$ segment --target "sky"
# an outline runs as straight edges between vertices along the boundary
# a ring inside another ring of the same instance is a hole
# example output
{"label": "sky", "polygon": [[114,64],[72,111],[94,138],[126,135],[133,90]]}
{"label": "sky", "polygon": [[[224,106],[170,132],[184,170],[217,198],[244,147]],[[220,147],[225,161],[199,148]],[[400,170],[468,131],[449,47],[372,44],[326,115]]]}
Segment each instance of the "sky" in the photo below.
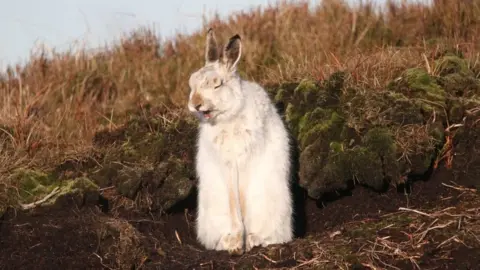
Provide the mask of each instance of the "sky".
{"label": "sky", "polygon": [[[156,33],[163,37],[168,37],[173,35],[177,32],[189,33],[201,27],[203,15],[210,16],[217,10],[221,16],[225,16],[234,11],[248,9],[259,5],[264,7],[275,0],[147,0],[41,0],[0,0],[0,35],[3,39],[0,43],[0,68],[4,68],[8,64],[24,63],[28,58],[32,49],[41,44],[59,51],[67,49],[80,41],[86,48],[94,48],[117,39],[123,34],[141,26],[153,27]],[[321,0],[309,0],[313,3],[317,3]],[[360,0],[349,0],[355,2]],[[375,0],[381,2],[385,0]]]}

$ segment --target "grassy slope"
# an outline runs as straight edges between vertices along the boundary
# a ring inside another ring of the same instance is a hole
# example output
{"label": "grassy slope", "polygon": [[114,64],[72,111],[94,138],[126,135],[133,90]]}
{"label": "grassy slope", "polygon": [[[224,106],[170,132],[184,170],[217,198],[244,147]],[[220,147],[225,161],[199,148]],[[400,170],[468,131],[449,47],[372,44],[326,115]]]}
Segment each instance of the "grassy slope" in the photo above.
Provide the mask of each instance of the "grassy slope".
{"label": "grassy slope", "polygon": [[[151,31],[141,30],[134,32],[119,45],[106,48],[101,52],[89,56],[83,51],[52,55],[48,60],[40,54],[32,57],[26,67],[12,67],[1,75],[0,86],[1,105],[0,122],[5,130],[0,138],[13,146],[3,151],[0,172],[20,164],[33,163],[43,165],[63,156],[80,151],[88,147],[95,132],[101,128],[112,128],[122,124],[128,116],[127,112],[148,103],[174,110],[183,110],[188,95],[187,78],[192,71],[200,66],[203,60],[204,30],[189,36],[178,35],[175,39],[159,43]],[[352,74],[347,84],[374,89],[382,89],[406,68],[433,65],[433,56],[445,48],[460,48],[465,54],[474,70],[478,70],[477,51],[479,44],[474,42],[480,27],[478,23],[480,13],[478,1],[435,1],[434,7],[411,4],[405,6],[389,4],[383,14],[378,15],[372,5],[366,4],[355,9],[347,7],[342,1],[330,0],[310,11],[306,4],[286,4],[270,7],[263,11],[257,10],[233,14],[225,21],[215,20],[207,23],[216,28],[220,39],[224,40],[235,32],[243,36],[245,49],[240,68],[244,77],[254,79],[264,84],[276,84],[308,78],[324,79],[337,70],[345,70]],[[14,69],[20,76],[13,76]]]}

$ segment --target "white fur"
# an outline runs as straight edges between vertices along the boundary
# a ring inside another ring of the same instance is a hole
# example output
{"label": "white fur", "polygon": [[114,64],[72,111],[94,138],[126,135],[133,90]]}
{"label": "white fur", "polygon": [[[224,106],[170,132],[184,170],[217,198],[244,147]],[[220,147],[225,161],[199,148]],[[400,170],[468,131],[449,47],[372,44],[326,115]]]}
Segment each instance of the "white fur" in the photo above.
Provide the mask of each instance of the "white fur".
{"label": "white fur", "polygon": [[[191,111],[197,114],[200,120],[196,162],[196,169],[199,180],[198,207],[196,230],[198,241],[208,249],[225,250],[231,252],[242,252],[256,246],[289,242],[293,238],[292,207],[292,198],[289,187],[290,167],[288,134],[279,115],[264,89],[256,83],[243,80],[238,76],[235,68],[241,53],[239,53],[237,59],[220,59],[214,62],[208,61],[204,67],[191,75],[189,83],[191,88],[190,98],[188,106]],[[211,118],[206,119],[196,109],[191,99],[194,94],[200,95],[203,101],[199,110],[212,110]],[[234,193],[235,212],[230,214],[230,187]],[[244,196],[244,208],[245,216],[241,216],[240,193]],[[214,78],[225,81],[221,87],[214,89]]]}

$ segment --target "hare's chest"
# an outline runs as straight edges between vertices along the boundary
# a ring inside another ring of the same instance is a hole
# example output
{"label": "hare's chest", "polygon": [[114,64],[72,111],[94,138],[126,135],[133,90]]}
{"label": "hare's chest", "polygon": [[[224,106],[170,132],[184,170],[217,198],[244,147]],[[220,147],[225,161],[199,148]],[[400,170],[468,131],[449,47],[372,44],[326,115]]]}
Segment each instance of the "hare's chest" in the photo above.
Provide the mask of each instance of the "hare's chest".
{"label": "hare's chest", "polygon": [[234,126],[229,128],[220,130],[213,138],[213,145],[217,152],[224,160],[229,161],[234,161],[241,162],[248,159],[256,150],[258,148],[257,146],[260,139],[258,135],[253,130],[246,127]]}

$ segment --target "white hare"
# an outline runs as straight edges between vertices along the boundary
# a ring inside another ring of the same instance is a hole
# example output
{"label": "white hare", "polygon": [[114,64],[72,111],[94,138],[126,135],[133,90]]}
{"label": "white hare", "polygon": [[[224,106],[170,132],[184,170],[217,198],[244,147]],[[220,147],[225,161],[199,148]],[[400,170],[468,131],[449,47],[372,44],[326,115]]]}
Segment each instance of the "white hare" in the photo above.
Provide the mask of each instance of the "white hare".
{"label": "white hare", "polygon": [[290,146],[287,131],[277,111],[264,89],[256,83],[241,79],[236,70],[242,51],[241,38],[237,35],[233,36],[222,50],[219,49],[212,29],[208,29],[206,44],[206,65],[193,73],[189,80],[190,92],[188,106],[189,110],[197,115],[200,121],[196,160],[196,169],[199,180],[197,222],[196,227],[197,239],[206,249],[226,250],[231,254],[240,254],[254,247],[289,242],[293,237],[293,198],[289,187],[291,166],[289,154]]}

